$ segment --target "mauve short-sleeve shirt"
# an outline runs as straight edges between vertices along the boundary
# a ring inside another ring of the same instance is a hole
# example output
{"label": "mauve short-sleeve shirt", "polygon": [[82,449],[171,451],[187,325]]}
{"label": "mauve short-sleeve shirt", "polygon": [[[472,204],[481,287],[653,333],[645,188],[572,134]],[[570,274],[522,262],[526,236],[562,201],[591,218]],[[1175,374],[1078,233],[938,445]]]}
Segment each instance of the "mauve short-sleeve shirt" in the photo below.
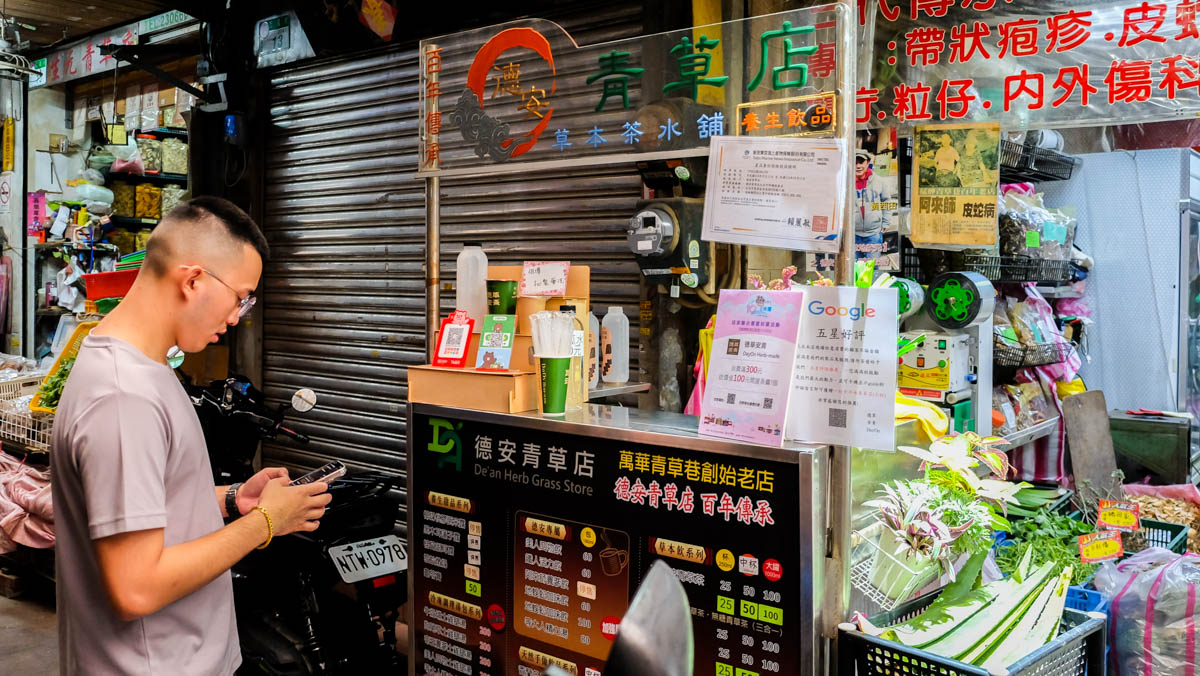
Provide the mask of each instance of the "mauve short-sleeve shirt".
{"label": "mauve short-sleeve shirt", "polygon": [[206,586],[156,612],[130,623],[118,618],[104,587],[92,541],[119,533],[164,528],[165,546],[177,545],[209,534],[223,527],[202,429],[190,400],[172,370],[118,339],[102,336],[88,336],[80,350],[57,409],[51,455],[56,534],[57,594],[61,674],[68,675],[231,675],[241,662],[234,610],[231,577],[228,570]]}

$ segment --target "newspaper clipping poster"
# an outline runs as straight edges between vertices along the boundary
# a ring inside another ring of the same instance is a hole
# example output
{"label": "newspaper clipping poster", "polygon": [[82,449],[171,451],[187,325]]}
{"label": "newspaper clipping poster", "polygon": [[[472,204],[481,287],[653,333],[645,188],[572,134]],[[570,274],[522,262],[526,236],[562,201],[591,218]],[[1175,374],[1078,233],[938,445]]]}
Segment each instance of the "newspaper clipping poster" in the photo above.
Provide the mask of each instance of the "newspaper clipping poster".
{"label": "newspaper clipping poster", "polygon": [[913,200],[911,240],[918,245],[945,245],[961,247],[986,247],[996,245],[997,199],[999,180],[999,156],[1000,126],[996,124],[963,124],[917,127],[914,136],[916,165]]}

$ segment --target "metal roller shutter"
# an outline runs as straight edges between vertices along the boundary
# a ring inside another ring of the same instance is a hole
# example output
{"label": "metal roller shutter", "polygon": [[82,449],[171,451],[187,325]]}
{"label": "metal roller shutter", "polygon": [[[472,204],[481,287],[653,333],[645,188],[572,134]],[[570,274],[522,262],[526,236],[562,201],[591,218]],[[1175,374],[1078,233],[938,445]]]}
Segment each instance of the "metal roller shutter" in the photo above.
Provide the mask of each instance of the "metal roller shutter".
{"label": "metal roller shutter", "polygon": [[[318,391],[319,407],[293,420],[295,428],[313,438],[306,447],[281,442],[263,447],[267,461],[295,468],[316,466],[332,457],[356,467],[405,472],[407,365],[424,363],[424,182],[411,178],[417,162],[417,52],[411,45],[300,65],[276,72],[271,79],[271,124],[267,142],[264,227],[273,252],[264,274],[263,387],[271,401],[284,402],[301,386]],[[491,262],[514,263],[533,258],[568,259],[592,266],[593,306],[622,305],[636,327],[639,271],[625,244],[624,225],[641,193],[641,183],[632,166],[482,180],[442,182],[442,279],[454,280],[454,259],[463,241],[481,240]],[[610,6],[586,19],[560,21],[582,45],[641,34],[639,6]],[[443,311],[453,304],[453,292],[444,293]]]}

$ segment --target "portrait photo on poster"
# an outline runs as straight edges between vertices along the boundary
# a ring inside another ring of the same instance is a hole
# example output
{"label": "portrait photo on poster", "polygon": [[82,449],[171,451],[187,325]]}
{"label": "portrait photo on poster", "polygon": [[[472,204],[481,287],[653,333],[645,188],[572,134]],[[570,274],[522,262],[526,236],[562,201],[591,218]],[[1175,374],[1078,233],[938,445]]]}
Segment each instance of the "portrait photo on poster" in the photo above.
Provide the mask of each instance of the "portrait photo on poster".
{"label": "portrait photo on poster", "polygon": [[856,258],[860,260],[877,260],[877,268],[886,270],[899,269],[898,251],[893,245],[890,252],[885,242],[894,238],[899,226],[899,183],[897,153],[897,129],[891,128],[858,130],[854,157],[855,198],[853,216]]}

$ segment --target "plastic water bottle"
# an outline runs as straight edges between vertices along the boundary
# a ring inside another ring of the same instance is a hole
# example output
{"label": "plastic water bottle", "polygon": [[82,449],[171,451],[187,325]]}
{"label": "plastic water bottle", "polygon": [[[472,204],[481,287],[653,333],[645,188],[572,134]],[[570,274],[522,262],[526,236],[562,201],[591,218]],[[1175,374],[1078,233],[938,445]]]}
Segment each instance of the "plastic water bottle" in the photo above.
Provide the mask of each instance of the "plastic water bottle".
{"label": "plastic water bottle", "polygon": [[599,383],[600,377],[600,367],[599,358],[600,352],[599,345],[601,328],[599,320],[589,311],[589,330],[590,334],[588,362],[588,369],[589,389],[596,389]]}
{"label": "plastic water bottle", "polygon": [[627,382],[629,378],[629,323],[621,307],[613,306],[608,311],[604,318],[601,329],[602,361],[601,377],[606,384],[622,384]]}
{"label": "plastic water bottle", "polygon": [[465,310],[474,321],[473,333],[480,333],[486,314],[487,303],[486,298],[486,281],[488,266],[488,260],[479,242],[467,242],[457,258],[456,265],[456,310]]}
{"label": "plastic water bottle", "polygon": [[572,357],[569,371],[566,410],[577,410],[582,408],[588,397],[588,391],[583,364],[587,356],[585,334],[582,321],[578,316],[575,305],[561,305],[558,311],[571,313],[573,322],[572,343]]}

